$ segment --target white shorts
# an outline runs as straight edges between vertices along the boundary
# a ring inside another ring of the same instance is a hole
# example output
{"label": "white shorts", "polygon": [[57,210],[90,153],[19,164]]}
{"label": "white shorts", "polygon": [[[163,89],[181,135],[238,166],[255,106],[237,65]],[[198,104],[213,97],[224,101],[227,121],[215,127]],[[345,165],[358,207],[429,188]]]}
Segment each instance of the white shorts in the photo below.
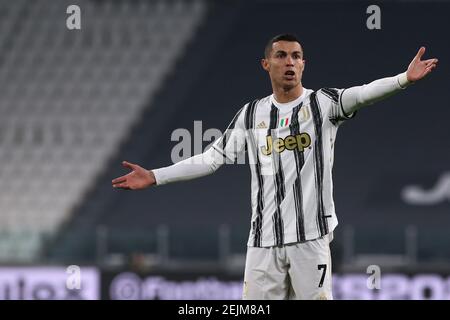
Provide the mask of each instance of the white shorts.
{"label": "white shorts", "polygon": [[332,292],[331,273],[331,257],[329,244],[332,240],[332,233],[321,238],[301,243],[288,244],[280,247],[269,247],[265,248],[255,247],[248,247],[247,252],[243,291],[243,300],[285,300],[290,299],[313,300],[318,299],[329,300],[333,299]]}

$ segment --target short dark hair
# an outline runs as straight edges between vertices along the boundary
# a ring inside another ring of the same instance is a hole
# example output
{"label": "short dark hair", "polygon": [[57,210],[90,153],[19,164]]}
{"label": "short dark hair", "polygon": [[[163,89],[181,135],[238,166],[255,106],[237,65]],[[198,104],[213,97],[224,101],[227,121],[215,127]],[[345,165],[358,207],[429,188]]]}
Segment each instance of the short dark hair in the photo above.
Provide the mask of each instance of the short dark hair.
{"label": "short dark hair", "polygon": [[266,58],[269,57],[272,49],[273,43],[280,41],[298,42],[301,48],[303,53],[303,48],[297,36],[293,34],[285,33],[287,34],[280,34],[270,39],[266,45],[265,50],[265,56]]}

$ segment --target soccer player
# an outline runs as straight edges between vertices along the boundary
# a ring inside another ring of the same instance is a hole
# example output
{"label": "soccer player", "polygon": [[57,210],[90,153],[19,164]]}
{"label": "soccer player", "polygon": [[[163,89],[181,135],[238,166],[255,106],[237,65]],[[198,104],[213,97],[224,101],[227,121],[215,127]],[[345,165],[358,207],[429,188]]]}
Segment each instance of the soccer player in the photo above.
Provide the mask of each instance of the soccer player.
{"label": "soccer player", "polygon": [[243,299],[332,299],[330,244],[337,220],[333,198],[332,170],[337,129],[345,121],[354,117],[357,110],[396,93],[429,74],[437,65],[438,59],[421,60],[426,48],[421,47],[409,65],[406,71],[395,76],[383,78],[364,85],[345,89],[323,88],[314,91],[303,87],[301,80],[305,65],[303,48],[295,35],[285,34],[274,37],[265,47],[265,56],[260,62],[269,75],[273,91],[271,95],[248,103],[239,110],[223,135],[205,152],[164,168],[149,170],[125,161],[123,165],[132,171],[112,181],[113,187],[127,189],[142,189],[150,186],[197,178],[215,172],[223,163],[234,162],[243,152],[247,150],[252,179],[251,200],[252,207],[251,228],[248,243],[244,278]]}

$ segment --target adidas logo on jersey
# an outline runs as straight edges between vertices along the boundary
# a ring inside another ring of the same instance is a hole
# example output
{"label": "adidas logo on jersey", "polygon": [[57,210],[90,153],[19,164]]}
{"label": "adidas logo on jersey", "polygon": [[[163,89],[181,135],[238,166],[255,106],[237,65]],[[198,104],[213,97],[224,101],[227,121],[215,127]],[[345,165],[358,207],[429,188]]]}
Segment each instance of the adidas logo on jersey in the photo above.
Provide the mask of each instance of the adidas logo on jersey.
{"label": "adidas logo on jersey", "polygon": [[263,120],[262,122],[258,124],[256,128],[259,129],[263,129],[267,128],[267,126]]}
{"label": "adidas logo on jersey", "polygon": [[303,150],[311,145],[311,139],[308,133],[302,133],[294,136],[293,135],[289,135],[284,138],[278,138],[273,141],[272,136],[266,136],[266,146],[261,147],[261,150],[264,155],[270,155],[274,151],[280,153],[286,150],[293,150],[297,148],[301,153]]}

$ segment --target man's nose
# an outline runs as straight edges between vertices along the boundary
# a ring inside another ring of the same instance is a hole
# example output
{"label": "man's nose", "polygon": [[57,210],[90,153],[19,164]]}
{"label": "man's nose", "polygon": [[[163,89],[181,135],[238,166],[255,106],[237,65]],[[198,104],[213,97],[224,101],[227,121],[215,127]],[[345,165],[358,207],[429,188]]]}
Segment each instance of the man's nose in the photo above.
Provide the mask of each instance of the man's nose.
{"label": "man's nose", "polygon": [[286,65],[291,66],[295,65],[294,64],[294,60],[291,56],[287,56],[286,63]]}

